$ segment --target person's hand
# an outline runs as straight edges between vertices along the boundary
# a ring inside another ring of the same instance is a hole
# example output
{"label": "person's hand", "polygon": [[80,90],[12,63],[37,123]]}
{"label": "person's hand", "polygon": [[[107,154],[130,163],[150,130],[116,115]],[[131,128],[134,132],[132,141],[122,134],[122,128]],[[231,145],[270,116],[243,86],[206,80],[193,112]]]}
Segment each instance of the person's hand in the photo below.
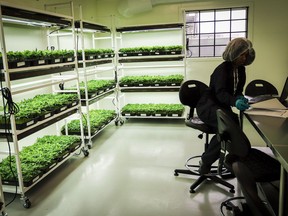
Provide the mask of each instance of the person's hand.
{"label": "person's hand", "polygon": [[246,103],[244,99],[237,99],[235,105],[238,110],[243,111],[249,108],[249,104],[247,103],[248,101],[248,99]]}
{"label": "person's hand", "polygon": [[242,96],[238,96],[237,99],[241,99],[246,103],[248,103],[248,99],[241,95]]}

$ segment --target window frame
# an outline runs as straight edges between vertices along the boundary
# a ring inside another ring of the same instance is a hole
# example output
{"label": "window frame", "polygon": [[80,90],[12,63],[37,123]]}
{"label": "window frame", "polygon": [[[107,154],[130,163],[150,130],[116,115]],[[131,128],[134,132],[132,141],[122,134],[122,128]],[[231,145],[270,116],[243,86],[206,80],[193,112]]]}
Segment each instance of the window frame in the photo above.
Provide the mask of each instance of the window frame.
{"label": "window frame", "polygon": [[[222,51],[221,54],[217,52],[217,48],[223,49],[231,39],[236,38],[232,35],[238,33],[244,34],[242,36],[248,38],[249,29],[250,13],[250,6],[238,6],[218,8],[206,9],[196,9],[184,10],[185,35],[186,43],[186,57],[195,59],[196,58],[210,58],[221,57]],[[200,29],[200,31],[195,33],[188,33],[187,30],[190,24],[196,24],[200,28],[200,25],[204,23],[212,23],[214,28],[212,32],[206,33],[202,33]],[[244,30],[240,31],[233,31],[232,28],[231,23],[236,21],[245,21],[245,26]],[[216,31],[216,25],[221,22],[229,22],[229,31],[225,31],[221,32]],[[227,38],[227,43],[220,44],[216,43],[216,35],[220,35],[225,34],[230,35]],[[201,43],[201,37],[206,35],[213,35],[213,43],[206,45]],[[241,18],[232,18],[232,11],[240,10],[245,9],[245,17]],[[216,13],[220,11],[229,11],[229,19],[216,19]],[[213,12],[213,20],[205,20],[201,21],[200,15],[206,12]],[[198,13],[199,19],[195,21],[187,21],[187,14],[193,12]],[[193,36],[198,36],[198,41],[197,45],[189,45],[189,37]],[[213,49],[210,55],[205,55],[201,54],[202,50],[208,48]],[[196,48],[198,52],[194,56],[191,49]]]}

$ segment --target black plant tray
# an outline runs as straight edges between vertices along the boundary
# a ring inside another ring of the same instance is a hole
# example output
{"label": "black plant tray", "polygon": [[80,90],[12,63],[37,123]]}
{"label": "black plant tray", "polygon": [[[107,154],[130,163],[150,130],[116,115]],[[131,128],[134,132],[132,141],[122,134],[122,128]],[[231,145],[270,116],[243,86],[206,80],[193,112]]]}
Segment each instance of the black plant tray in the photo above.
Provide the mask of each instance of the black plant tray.
{"label": "black plant tray", "polygon": [[[90,99],[102,94],[110,90],[111,88],[112,90],[112,87],[110,88],[99,90],[96,92],[88,92],[88,99]],[[81,99],[85,99],[85,95],[83,94],[81,94]],[[114,86],[113,88],[115,88]]]}
{"label": "black plant tray", "polygon": [[67,107],[70,108],[78,105],[79,104],[79,100],[75,101],[74,101],[69,104],[67,104]]}
{"label": "black plant tray", "polygon": [[63,62],[63,58],[56,58],[54,59],[50,59],[48,60],[48,64],[58,64]]}
{"label": "black plant tray", "polygon": [[70,155],[70,151],[66,150],[68,151],[64,151],[61,155],[60,153],[57,157],[58,162],[62,161],[63,160],[69,156]]}
{"label": "black plant tray", "polygon": [[57,114],[62,112],[66,110],[67,108],[68,110],[68,105],[67,105],[60,107],[54,110],[54,113]]}
{"label": "black plant tray", "polygon": [[178,114],[174,113],[176,114],[170,114],[169,112],[168,116],[173,117],[178,117],[182,116],[182,114]]}
{"label": "black plant tray", "polygon": [[52,117],[54,114],[54,113],[55,112],[51,111],[49,112],[48,112],[44,114],[39,116],[38,121],[41,121],[48,118]]}
{"label": "black plant tray", "polygon": [[29,67],[30,65],[30,61],[16,61],[12,62],[8,62],[8,66],[10,69],[15,68]]}
{"label": "black plant tray", "polygon": [[[32,119],[26,122],[19,124],[16,123],[16,128],[17,130],[21,130],[26,128],[37,123],[38,122],[38,118],[34,118],[36,119]],[[0,123],[0,129],[11,129],[11,125],[9,120],[8,123],[9,124],[6,124]]]}
{"label": "black plant tray", "polygon": [[75,57],[65,57],[67,58],[63,58],[63,61],[64,63],[69,62],[73,62],[75,59]]}
{"label": "black plant tray", "polygon": [[122,113],[124,112],[120,113],[124,116],[136,116],[136,113]]}
{"label": "black plant tray", "polygon": [[40,59],[36,60],[30,60],[30,66],[34,66],[47,65],[48,64],[48,60],[46,59]]}
{"label": "black plant tray", "polygon": [[157,117],[160,116],[158,117],[162,116],[160,117],[167,116],[167,113],[155,113],[157,114],[153,114],[151,115]]}
{"label": "black plant tray", "polygon": [[69,145],[68,151],[69,149],[69,152],[73,152],[81,147],[81,142],[77,142],[73,143],[70,147]]}
{"label": "black plant tray", "polygon": [[56,160],[54,160],[51,164],[43,169],[42,168],[43,172],[43,173],[47,173],[48,172],[58,164],[58,161]]}
{"label": "black plant tray", "polygon": [[150,54],[150,52],[140,52],[142,53],[138,52],[134,52],[132,53],[119,53],[119,56],[122,57],[137,56],[149,56]]}
{"label": "black plant tray", "polygon": [[[32,185],[34,183],[39,179],[42,177],[43,173],[39,174],[34,177],[30,180],[28,181],[24,181],[23,183],[24,187],[28,187]],[[17,181],[11,181],[3,179],[2,180],[2,184],[5,185],[19,186],[19,182]]]}

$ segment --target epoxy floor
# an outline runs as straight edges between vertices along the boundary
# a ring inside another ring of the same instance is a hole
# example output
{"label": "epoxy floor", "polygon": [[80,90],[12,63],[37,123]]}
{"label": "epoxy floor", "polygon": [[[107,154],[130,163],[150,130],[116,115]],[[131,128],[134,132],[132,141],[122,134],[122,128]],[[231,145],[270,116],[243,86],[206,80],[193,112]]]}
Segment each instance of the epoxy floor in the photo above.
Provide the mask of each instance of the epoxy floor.
{"label": "epoxy floor", "polygon": [[[16,197],[15,201],[5,209],[9,216],[77,216],[81,215],[90,216],[193,216],[209,216],[220,215],[220,204],[227,199],[239,195],[239,188],[235,179],[228,181],[235,185],[237,191],[234,195],[230,193],[227,188],[208,182],[200,187],[195,194],[189,194],[189,188],[196,178],[192,176],[174,177],[174,169],[183,167],[186,159],[192,155],[202,153],[204,140],[197,139],[198,132],[185,126],[183,120],[167,120],[131,119],[125,121],[124,125],[120,126],[110,125],[93,139],[93,145],[87,158],[82,155],[74,156],[26,193],[32,204],[29,209],[25,209],[20,201],[20,195]],[[264,144],[246,121],[248,136],[260,145]],[[13,198],[13,194],[5,193],[6,204]]]}

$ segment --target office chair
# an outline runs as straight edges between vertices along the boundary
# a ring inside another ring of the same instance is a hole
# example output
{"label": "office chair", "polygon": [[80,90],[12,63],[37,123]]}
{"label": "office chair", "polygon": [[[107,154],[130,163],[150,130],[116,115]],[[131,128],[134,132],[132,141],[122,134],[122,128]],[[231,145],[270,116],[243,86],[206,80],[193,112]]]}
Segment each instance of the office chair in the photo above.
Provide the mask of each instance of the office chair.
{"label": "office chair", "polygon": [[257,80],[252,80],[252,81],[248,83],[245,89],[245,95],[253,97],[261,95],[278,95],[278,92],[275,86],[267,81],[259,79],[255,79]]}
{"label": "office chair", "polygon": [[[189,107],[190,109],[188,113],[187,117],[185,121],[186,126],[190,127],[197,130],[201,131],[201,133],[198,137],[202,139],[204,133],[205,135],[204,151],[208,148],[209,139],[209,134],[215,134],[216,132],[211,128],[203,122],[196,116],[194,114],[195,108],[202,94],[208,87],[207,85],[199,81],[193,80],[188,80],[181,85],[179,92],[179,97],[182,104]],[[222,178],[218,177],[217,167],[212,166],[211,173],[202,175],[198,172],[199,165],[193,165],[194,159],[202,157],[200,156],[194,156],[186,160],[185,166],[187,169],[174,169],[174,175],[177,176],[180,174],[195,175],[200,177],[191,185],[190,189],[190,193],[195,193],[195,189],[203,182],[207,179],[209,179],[217,183],[219,183],[229,188],[231,193],[234,193],[234,186],[223,180]],[[223,172],[223,177],[225,173],[227,173]],[[196,160],[197,162],[200,160]]]}
{"label": "office chair", "polygon": [[277,212],[277,209],[271,210],[271,206],[263,202],[260,191],[260,183],[270,182],[279,180],[280,176],[280,163],[276,160],[258,149],[252,148],[248,139],[241,129],[222,109],[217,110],[218,132],[217,137],[221,144],[221,148],[220,163],[226,164],[224,165],[230,168],[235,175],[239,183],[247,204],[250,210],[253,214],[253,216],[270,216],[275,215],[271,212]]}

